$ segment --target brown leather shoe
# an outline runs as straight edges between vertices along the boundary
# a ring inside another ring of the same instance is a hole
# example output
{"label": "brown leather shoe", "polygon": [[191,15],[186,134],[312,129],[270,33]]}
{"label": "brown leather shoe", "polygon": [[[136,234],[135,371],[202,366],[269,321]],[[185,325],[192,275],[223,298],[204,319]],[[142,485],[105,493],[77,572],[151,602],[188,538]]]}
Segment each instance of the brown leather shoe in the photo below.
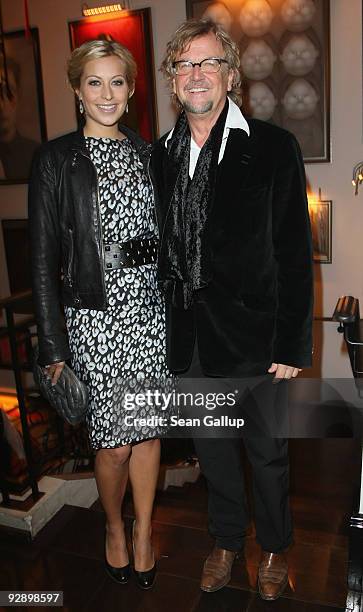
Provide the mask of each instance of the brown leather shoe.
{"label": "brown leather shoe", "polygon": [[261,560],[258,573],[258,586],[261,597],[265,600],[274,600],[280,597],[288,582],[288,568],[285,556],[281,552],[280,554],[267,552],[264,551]]}
{"label": "brown leather shoe", "polygon": [[207,558],[204,564],[200,588],[204,591],[209,592],[217,591],[227,585],[231,578],[231,569],[237,553],[233,551],[215,547],[212,552]]}

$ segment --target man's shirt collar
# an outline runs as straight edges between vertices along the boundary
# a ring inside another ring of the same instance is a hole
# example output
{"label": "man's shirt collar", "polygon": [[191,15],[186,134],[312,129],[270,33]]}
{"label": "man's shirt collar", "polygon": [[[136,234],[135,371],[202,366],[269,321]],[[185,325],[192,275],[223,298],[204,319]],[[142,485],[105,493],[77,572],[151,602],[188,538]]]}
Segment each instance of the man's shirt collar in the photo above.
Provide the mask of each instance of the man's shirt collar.
{"label": "man's shirt collar", "polygon": [[249,137],[250,131],[249,126],[239,107],[228,96],[229,105],[229,109],[227,115],[223,137],[223,139],[227,137],[230,129],[241,129],[245,131]]}

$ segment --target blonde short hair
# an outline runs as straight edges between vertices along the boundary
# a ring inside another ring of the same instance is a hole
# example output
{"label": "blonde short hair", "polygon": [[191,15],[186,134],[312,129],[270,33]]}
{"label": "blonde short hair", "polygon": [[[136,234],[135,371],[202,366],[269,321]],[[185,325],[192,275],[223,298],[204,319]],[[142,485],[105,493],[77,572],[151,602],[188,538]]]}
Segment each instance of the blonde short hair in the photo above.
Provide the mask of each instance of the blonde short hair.
{"label": "blonde short hair", "polygon": [[233,71],[233,78],[232,89],[227,95],[240,107],[242,102],[241,89],[240,64],[239,50],[236,44],[220,25],[206,19],[191,19],[182,23],[176,31],[172,38],[167,44],[166,53],[160,69],[169,83],[173,81],[175,75],[173,63],[177,58],[190,44],[195,39],[208,34],[213,33],[221,44],[223,48],[228,65],[229,70]]}
{"label": "blonde short hair", "polygon": [[87,41],[73,51],[67,63],[67,74],[69,83],[74,91],[79,89],[82,75],[85,66],[87,62],[109,56],[116,56],[120,58],[125,65],[126,71],[125,77],[130,89],[134,89],[137,72],[137,66],[133,56],[129,50],[118,42],[110,40],[99,39]]}

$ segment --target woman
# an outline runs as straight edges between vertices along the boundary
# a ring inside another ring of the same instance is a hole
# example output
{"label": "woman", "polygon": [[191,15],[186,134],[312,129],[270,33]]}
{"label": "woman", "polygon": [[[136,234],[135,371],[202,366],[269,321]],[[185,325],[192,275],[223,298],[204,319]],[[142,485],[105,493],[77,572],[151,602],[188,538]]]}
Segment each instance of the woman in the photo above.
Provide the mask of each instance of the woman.
{"label": "woman", "polygon": [[[39,363],[46,367],[53,383],[57,381],[66,360],[71,358],[74,371],[88,386],[90,399],[87,420],[92,447],[96,450],[95,473],[99,494],[106,514],[105,561],[107,571],[118,583],[125,584],[131,574],[121,509],[128,476],[132,486],[136,520],[133,529],[134,567],[139,587],[149,588],[153,585],[156,567],[151,541],[151,515],[159,467],[161,426],[139,426],[136,418],[155,412],[152,406],[136,407],[132,413],[122,400],[125,389],[134,381],[149,377],[160,380],[168,376],[165,360],[164,306],[156,282],[156,233],[152,190],[148,176],[148,146],[134,133],[119,123],[134,92],[136,65],[130,51],[115,42],[95,39],[74,50],[68,64],[68,79],[79,100],[79,109],[84,118],[84,129],[53,140],[43,146],[34,162],[30,186],[29,207],[34,295],[39,334]],[[63,329],[60,302],[64,307],[67,334]]]}

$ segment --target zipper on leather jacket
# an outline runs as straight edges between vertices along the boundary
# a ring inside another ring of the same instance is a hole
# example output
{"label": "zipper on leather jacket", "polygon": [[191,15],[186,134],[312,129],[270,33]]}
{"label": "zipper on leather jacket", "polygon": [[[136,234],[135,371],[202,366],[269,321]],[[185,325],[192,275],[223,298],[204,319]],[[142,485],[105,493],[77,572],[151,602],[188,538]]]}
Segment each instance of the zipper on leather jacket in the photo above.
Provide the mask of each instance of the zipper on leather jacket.
{"label": "zipper on leather jacket", "polygon": [[74,252],[74,241],[73,230],[70,226],[68,229],[70,244],[70,249],[68,265],[67,276],[69,286],[71,287],[73,286],[72,273],[73,266]]}
{"label": "zipper on leather jacket", "polygon": [[97,190],[97,208],[98,228],[98,232],[100,244],[101,256],[101,265],[103,273],[102,276],[102,282],[105,298],[107,304],[107,294],[105,281],[104,256],[104,248],[102,226],[101,221],[100,204],[99,185],[96,167],[95,166],[92,161],[91,158],[82,151],[79,152],[91,163],[94,170],[95,177]]}
{"label": "zipper on leather jacket", "polygon": [[151,188],[153,199],[153,209],[154,219],[155,225],[158,231],[158,240],[160,234],[158,221],[156,211],[156,202],[155,191],[153,182],[150,171],[151,157],[151,155],[149,155],[147,162],[146,168],[147,174]]}

